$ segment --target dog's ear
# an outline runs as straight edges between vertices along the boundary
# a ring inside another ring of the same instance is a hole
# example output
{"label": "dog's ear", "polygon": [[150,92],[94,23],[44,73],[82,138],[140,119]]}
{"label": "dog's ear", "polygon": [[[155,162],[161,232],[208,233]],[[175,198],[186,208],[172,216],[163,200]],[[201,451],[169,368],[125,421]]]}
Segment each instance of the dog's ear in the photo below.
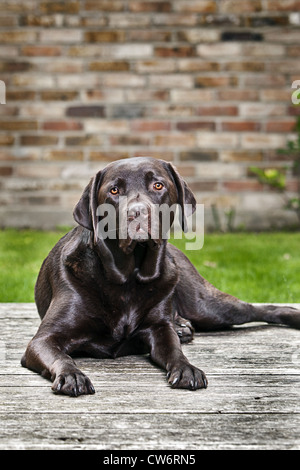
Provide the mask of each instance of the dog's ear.
{"label": "dog's ear", "polygon": [[179,174],[175,167],[171,163],[167,163],[167,167],[170,174],[175,184],[178,194],[178,198],[177,202],[181,208],[181,214],[179,214],[180,221],[181,225],[183,231],[186,232],[188,228],[187,226],[186,217],[188,217],[194,213],[196,209],[196,201],[194,196],[191,190],[183,179]]}
{"label": "dog's ear", "polygon": [[96,235],[96,227],[97,221],[96,214],[98,203],[98,193],[101,185],[102,175],[103,171],[99,171],[91,180],[84,190],[82,195],[73,212],[73,216],[76,222],[80,225],[95,233]]}

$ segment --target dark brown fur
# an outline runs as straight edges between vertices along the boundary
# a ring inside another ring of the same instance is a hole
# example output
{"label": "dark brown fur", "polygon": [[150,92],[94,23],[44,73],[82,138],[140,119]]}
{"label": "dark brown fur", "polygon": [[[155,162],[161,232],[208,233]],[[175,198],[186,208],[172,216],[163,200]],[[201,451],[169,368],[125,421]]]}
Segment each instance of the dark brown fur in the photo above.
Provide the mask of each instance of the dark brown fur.
{"label": "dark brown fur", "polygon": [[[300,311],[289,307],[254,306],[219,291],[205,280],[201,276],[183,253],[163,239],[142,241],[137,240],[99,239],[96,234],[98,218],[96,212],[98,205],[108,202],[118,209],[118,197],[112,196],[110,188],[115,185],[119,185],[123,194],[132,202],[135,213],[144,205],[165,203],[169,205],[177,203],[183,208],[185,203],[195,206],[194,196],[172,165],[166,162],[149,158],[137,158],[112,163],[94,177],[86,188],[74,212],[74,218],[80,224],[60,240],[44,261],[37,280],[35,293],[37,307],[42,321],[37,333],[30,342],[22,359],[22,365],[39,373],[53,382],[52,388],[54,392],[75,396],[95,393],[94,388],[89,378],[79,370],[71,356],[82,353],[98,358],[116,357],[134,353],[149,353],[152,360],[167,371],[168,382],[173,387],[187,388],[194,390],[207,387],[207,380],[203,372],[189,363],[182,351],[180,343],[191,340],[194,330],[213,330],[253,321],[262,321],[300,328]],[[164,180],[164,191],[153,191],[153,182]]]}

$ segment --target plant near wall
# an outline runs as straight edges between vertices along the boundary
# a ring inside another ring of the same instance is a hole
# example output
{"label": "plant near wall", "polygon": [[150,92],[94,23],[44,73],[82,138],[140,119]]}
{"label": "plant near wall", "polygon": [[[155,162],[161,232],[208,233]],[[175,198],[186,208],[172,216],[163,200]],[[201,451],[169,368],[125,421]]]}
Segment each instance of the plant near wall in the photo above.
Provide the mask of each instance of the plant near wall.
{"label": "plant near wall", "polygon": [[297,195],[293,197],[288,196],[287,191],[286,175],[283,170],[272,168],[263,169],[258,167],[250,167],[251,172],[255,174],[260,182],[269,186],[270,187],[275,189],[281,193],[285,200],[285,208],[295,211],[300,225],[300,115],[297,119],[295,128],[296,134],[296,140],[288,140],[286,148],[277,150],[279,154],[292,156],[293,160],[292,173],[297,179]]}

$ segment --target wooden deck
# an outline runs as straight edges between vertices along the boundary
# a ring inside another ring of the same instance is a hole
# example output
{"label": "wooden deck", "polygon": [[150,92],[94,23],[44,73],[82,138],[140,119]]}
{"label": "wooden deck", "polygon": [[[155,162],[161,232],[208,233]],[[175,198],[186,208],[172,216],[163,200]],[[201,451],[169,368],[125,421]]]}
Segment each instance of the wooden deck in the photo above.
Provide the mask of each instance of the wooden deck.
{"label": "wooden deck", "polygon": [[20,366],[20,359],[28,342],[36,331],[39,321],[34,304],[0,304],[1,331],[0,344],[0,449],[84,449],[137,450],[262,449],[300,449],[300,331],[260,324],[250,324],[225,332],[198,334],[191,344],[184,346],[184,352],[191,362],[206,371],[209,383],[208,389],[199,391],[173,390],[167,385],[165,373],[150,363],[146,356],[133,356],[111,360],[77,359],[80,368],[91,378],[96,390],[96,395],[74,398],[53,395],[50,382]]}

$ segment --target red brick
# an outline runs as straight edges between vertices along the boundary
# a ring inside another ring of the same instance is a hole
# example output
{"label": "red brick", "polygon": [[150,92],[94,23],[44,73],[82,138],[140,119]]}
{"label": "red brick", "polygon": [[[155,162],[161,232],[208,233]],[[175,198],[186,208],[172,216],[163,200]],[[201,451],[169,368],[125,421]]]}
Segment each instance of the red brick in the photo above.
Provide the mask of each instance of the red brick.
{"label": "red brick", "polygon": [[21,136],[20,141],[21,145],[26,146],[39,146],[56,145],[58,142],[58,137],[54,136],[32,135],[27,135],[25,136]]}
{"label": "red brick", "polygon": [[16,106],[10,106],[6,104],[5,106],[0,105],[0,116],[5,116],[6,118],[9,116],[17,116],[19,113],[19,108]]}
{"label": "red brick", "polygon": [[0,26],[3,27],[10,27],[17,26],[17,18],[6,16],[8,17],[3,17],[5,16],[1,17],[0,18]]}
{"label": "red brick", "polygon": [[71,151],[69,150],[63,149],[65,150],[49,150],[48,149],[44,156],[45,160],[58,161],[79,161],[83,160],[83,152],[78,150]]}
{"label": "red brick", "polygon": [[41,100],[48,101],[70,101],[77,98],[79,92],[75,91],[66,91],[50,90],[48,91],[41,91],[40,95],[41,99]]}
{"label": "red brick", "polygon": [[299,45],[290,45],[292,46],[287,46],[287,54],[291,57],[299,57],[300,55],[300,49]]}
{"label": "red brick", "polygon": [[94,32],[86,32],[84,36],[84,40],[89,43],[92,42],[92,43],[97,42],[120,42],[124,41],[125,37],[125,33],[121,31],[96,31]]}
{"label": "red brick", "polygon": [[163,150],[164,151],[159,150],[155,150],[151,148],[148,150],[137,150],[133,152],[133,156],[138,157],[149,157],[161,159],[168,161],[173,161],[174,159],[174,152],[167,150],[169,151]]}
{"label": "red brick", "polygon": [[287,191],[294,192],[298,192],[299,190],[299,183],[298,179],[287,179],[286,183],[286,187]]}
{"label": "red brick", "polygon": [[237,86],[238,82],[238,78],[233,76],[204,76],[204,75],[200,77],[196,77],[195,82],[196,86],[199,87],[222,87],[233,86]]}
{"label": "red brick", "polygon": [[0,130],[15,131],[33,130],[37,130],[38,129],[38,125],[37,121],[9,121],[5,120],[7,121],[0,121]]}
{"label": "red brick", "polygon": [[271,122],[267,122],[266,125],[266,131],[269,132],[291,132],[295,131],[295,121],[275,121]]}
{"label": "red brick", "polygon": [[144,132],[163,131],[170,131],[171,127],[171,123],[164,121],[142,121],[138,120],[136,121],[132,121],[131,126],[131,130],[137,132]]}
{"label": "red brick", "polygon": [[194,181],[189,182],[189,186],[192,191],[195,192],[196,192],[217,191],[218,187],[218,182],[216,181],[205,181],[201,180],[203,181]]}
{"label": "red brick", "polygon": [[21,49],[21,54],[27,56],[40,56],[44,57],[50,56],[48,57],[56,56],[60,56],[62,52],[60,46],[46,46],[26,45],[28,46],[23,46]]}
{"label": "red brick", "polygon": [[130,66],[129,62],[122,61],[116,62],[102,61],[98,61],[96,62],[91,62],[89,65],[89,70],[92,71],[103,71],[101,72],[110,71],[128,71],[130,70]]}
{"label": "red brick", "polygon": [[188,57],[195,56],[195,51],[193,47],[191,46],[172,46],[168,47],[156,47],[155,50],[155,56],[162,57]]}
{"label": "red brick", "polygon": [[0,63],[0,72],[5,73],[24,72],[25,72],[33,68],[33,64],[29,62],[16,62],[18,61],[10,62],[4,62],[4,61]]}
{"label": "red brick", "polygon": [[219,100],[226,101],[239,101],[243,102],[250,101],[257,101],[259,98],[259,93],[257,90],[245,89],[229,89],[225,90],[222,90],[218,91],[218,94]]}
{"label": "red brick", "polygon": [[238,107],[236,106],[226,106],[222,105],[218,106],[214,105],[208,105],[206,106],[201,106],[197,108],[196,114],[202,116],[236,116],[238,113]]}
{"label": "red brick", "polygon": [[265,88],[273,88],[277,87],[281,88],[286,86],[286,77],[282,74],[252,74],[248,73],[250,74],[245,75],[244,82],[245,87],[250,88],[256,88],[260,89]]}
{"label": "red brick", "polygon": [[298,11],[300,10],[300,1],[298,0],[268,0],[267,3],[266,8],[270,11]]}
{"label": "red brick", "polygon": [[13,173],[13,169],[12,167],[4,166],[0,166],[0,176],[11,176]]}
{"label": "red brick", "polygon": [[262,191],[263,189],[263,185],[257,181],[247,180],[243,181],[227,181],[223,182],[223,186],[226,191],[238,192],[247,191]]}
{"label": "red brick", "polygon": [[24,90],[20,91],[8,91],[6,92],[6,96],[7,102],[14,101],[32,101],[35,99],[36,95],[37,94],[33,91],[27,91]]}
{"label": "red brick", "polygon": [[15,138],[13,136],[7,135],[0,135],[0,146],[10,146],[14,144]]}
{"label": "red brick", "polygon": [[54,131],[52,130],[59,131],[69,131],[82,130],[83,126],[81,122],[75,121],[46,121],[48,122],[44,122],[42,126],[44,130],[49,130]]}
{"label": "red brick", "polygon": [[[300,106],[299,106],[293,105],[295,106],[289,106],[288,109],[288,114],[292,116],[300,116]],[[1,125],[0,127],[1,129]]]}
{"label": "red brick", "polygon": [[147,1],[139,1],[131,0],[133,1],[129,1],[129,10],[136,13],[143,12],[170,12],[172,8],[172,2],[166,1],[157,1],[153,2]]}
{"label": "red brick", "polygon": [[203,130],[211,130],[211,131],[215,130],[215,123],[213,122],[196,121],[192,122],[188,121],[181,121],[183,122],[178,122],[176,125],[177,130],[184,131]]}
{"label": "red brick", "polygon": [[77,135],[73,136],[69,136],[65,138],[65,144],[68,146],[98,146],[103,145],[103,138],[97,134],[88,134],[90,135],[79,136]]}
{"label": "red brick", "polygon": [[152,30],[130,30],[127,34],[127,39],[130,43],[131,41],[138,42],[166,42],[171,41],[172,37],[172,33],[170,31]]}
{"label": "red brick", "polygon": [[22,205],[38,206],[53,205],[58,206],[60,203],[60,197],[58,196],[49,196],[34,195],[30,196],[19,196],[18,199],[18,203]]}
{"label": "red brick", "polygon": [[220,152],[220,161],[225,162],[258,162],[263,160],[264,156],[263,152],[261,151],[243,150],[225,150]]}
{"label": "red brick", "polygon": [[195,176],[195,166],[193,165],[179,164],[181,165],[176,165],[176,167],[180,174],[181,175],[184,177],[190,177]]}
{"label": "red brick", "polygon": [[187,103],[191,102],[192,103],[198,103],[204,101],[210,101],[214,99],[214,93],[212,90],[202,89],[195,89],[187,90],[173,89],[175,90],[171,90],[171,101],[177,103]]}
{"label": "red brick", "polygon": [[141,102],[165,101],[169,100],[169,92],[166,90],[149,90],[148,88],[146,89],[126,90],[126,98],[130,103]]}
{"label": "red brick", "polygon": [[260,127],[260,123],[251,121],[243,121],[237,122],[231,121],[233,122],[223,122],[221,125],[222,130],[225,131],[241,132],[250,131],[259,131],[261,126]]}
{"label": "red brick", "polygon": [[169,133],[171,134],[165,135],[159,135],[154,138],[154,145],[158,146],[169,147],[183,147],[185,148],[190,147],[194,147],[196,143],[196,139],[194,135],[185,133],[175,134]]}
{"label": "red brick", "polygon": [[20,18],[19,22],[20,26],[45,27],[51,27],[60,26],[60,21],[57,15],[39,15],[29,14],[27,15],[22,15]]}
{"label": "red brick", "polygon": [[136,72],[141,73],[168,73],[176,71],[176,61],[172,59],[170,60],[163,60],[163,61],[159,59],[157,60],[137,61],[134,66]]}
{"label": "red brick", "polygon": [[258,12],[262,11],[262,4],[261,0],[242,0],[244,1],[236,0],[223,0],[220,5],[220,11],[223,13],[235,14],[244,13],[249,13]]}
{"label": "red brick", "polygon": [[131,146],[149,146],[150,142],[150,141],[149,137],[133,135],[123,135],[119,136],[111,136],[110,141],[111,145],[124,146],[130,145]]}
{"label": "red brick", "polygon": [[149,108],[146,108],[145,116],[153,117],[156,116],[167,118],[166,117],[178,118],[190,117],[195,115],[195,109],[193,105],[175,105],[167,103],[160,103],[156,104]]}
{"label": "red brick", "polygon": [[85,1],[84,4],[84,8],[89,11],[99,11],[116,12],[124,10],[125,4],[124,5],[124,0],[93,0],[91,1]]}
{"label": "red brick", "polygon": [[0,43],[18,43],[23,44],[27,42],[36,42],[37,38],[37,33],[33,31],[1,31],[0,34]]}
{"label": "red brick", "polygon": [[265,70],[265,62],[258,61],[254,62],[249,61],[243,62],[245,61],[241,61],[237,62],[230,62],[226,63],[224,67],[226,71],[247,72],[261,72]]}
{"label": "red brick", "polygon": [[47,1],[49,2],[45,1],[44,2],[40,2],[39,6],[40,10],[44,13],[50,14],[57,13],[63,13],[74,14],[79,13],[80,3],[79,1]]}
{"label": "red brick", "polygon": [[197,162],[208,162],[217,161],[219,156],[218,152],[209,150],[210,151],[196,150],[192,150],[190,151],[186,151],[180,152],[180,160],[185,161],[189,161],[191,160]]}
{"label": "red brick", "polygon": [[67,108],[66,113],[67,116],[76,117],[104,117],[105,115],[105,107],[103,106],[91,105],[85,106],[87,105],[83,105],[81,106],[74,106]]}
{"label": "red brick", "polygon": [[219,71],[221,66],[219,62],[212,62],[197,58],[199,59],[179,59],[177,62],[178,67],[180,71],[185,72],[214,72]]}
{"label": "red brick", "polygon": [[123,151],[116,151],[110,150],[112,151],[94,151],[90,152],[90,161],[103,161],[108,162],[126,158],[130,158],[128,157],[132,156],[128,153]]}
{"label": "red brick", "polygon": [[291,98],[291,90],[290,88],[288,89],[266,89],[261,91],[261,100],[264,101],[281,101],[288,102]]}

